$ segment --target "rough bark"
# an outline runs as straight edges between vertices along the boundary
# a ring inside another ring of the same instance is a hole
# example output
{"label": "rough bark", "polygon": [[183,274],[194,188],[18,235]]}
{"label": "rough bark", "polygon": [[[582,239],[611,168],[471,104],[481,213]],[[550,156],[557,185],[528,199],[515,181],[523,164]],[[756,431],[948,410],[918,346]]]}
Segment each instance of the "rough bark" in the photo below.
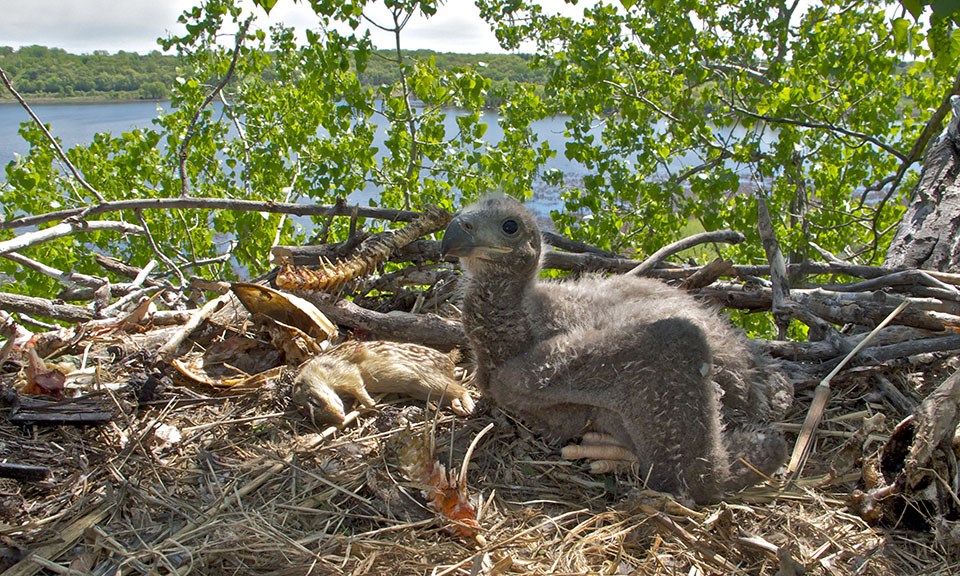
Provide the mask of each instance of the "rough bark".
{"label": "rough bark", "polygon": [[960,97],[954,96],[951,101],[954,115],[947,127],[937,140],[930,146],[924,156],[923,166],[919,180],[913,192],[911,201],[886,255],[885,266],[895,268],[904,267],[953,272],[960,272],[960,192],[960,136],[957,129],[960,122]]}

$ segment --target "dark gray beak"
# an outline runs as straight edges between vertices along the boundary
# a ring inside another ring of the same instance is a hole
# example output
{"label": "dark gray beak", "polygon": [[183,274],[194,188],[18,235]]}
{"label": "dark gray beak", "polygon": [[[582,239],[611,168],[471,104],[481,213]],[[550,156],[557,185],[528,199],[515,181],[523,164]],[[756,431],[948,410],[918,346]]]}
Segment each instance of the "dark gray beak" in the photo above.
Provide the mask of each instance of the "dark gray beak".
{"label": "dark gray beak", "polygon": [[441,243],[441,257],[454,256],[467,256],[475,247],[475,240],[472,232],[473,226],[463,219],[462,215],[454,218],[447,227]]}

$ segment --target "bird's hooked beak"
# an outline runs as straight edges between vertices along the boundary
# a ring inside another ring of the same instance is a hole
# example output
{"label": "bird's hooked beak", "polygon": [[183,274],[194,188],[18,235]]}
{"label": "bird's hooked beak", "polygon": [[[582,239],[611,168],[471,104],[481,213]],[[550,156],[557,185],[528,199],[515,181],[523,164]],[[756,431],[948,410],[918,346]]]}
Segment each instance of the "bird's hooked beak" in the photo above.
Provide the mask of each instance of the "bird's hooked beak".
{"label": "bird's hooked beak", "polygon": [[489,224],[477,213],[468,211],[457,215],[447,226],[441,245],[441,257],[454,256],[462,258],[470,258],[482,260],[496,260],[507,254],[514,252],[514,248],[503,244]]}
{"label": "bird's hooked beak", "polygon": [[454,256],[461,257],[470,255],[477,247],[475,239],[474,228],[473,224],[464,219],[463,215],[458,215],[449,223],[445,231],[441,244],[441,257]]}

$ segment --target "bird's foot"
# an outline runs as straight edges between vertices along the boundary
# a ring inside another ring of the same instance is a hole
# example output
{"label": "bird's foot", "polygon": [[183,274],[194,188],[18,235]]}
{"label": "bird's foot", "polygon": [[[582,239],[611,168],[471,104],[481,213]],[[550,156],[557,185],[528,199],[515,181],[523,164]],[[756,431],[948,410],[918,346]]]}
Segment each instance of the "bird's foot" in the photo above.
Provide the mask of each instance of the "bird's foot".
{"label": "bird's foot", "polygon": [[638,461],[635,455],[612,436],[605,434],[593,432],[584,433],[581,443],[568,445],[562,448],[561,454],[564,459],[569,460],[585,459],[592,460],[590,464],[590,473],[597,474],[623,472],[629,471],[637,465]]}

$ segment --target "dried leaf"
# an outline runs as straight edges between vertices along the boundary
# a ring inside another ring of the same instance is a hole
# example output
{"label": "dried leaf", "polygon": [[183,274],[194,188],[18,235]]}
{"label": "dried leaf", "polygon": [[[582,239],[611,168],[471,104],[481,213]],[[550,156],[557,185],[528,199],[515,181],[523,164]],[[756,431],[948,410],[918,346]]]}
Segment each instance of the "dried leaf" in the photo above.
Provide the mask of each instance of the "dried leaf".
{"label": "dried leaf", "polygon": [[338,332],[337,327],[311,303],[297,296],[279,291],[263,285],[238,282],[231,285],[231,289],[243,305],[253,314],[262,314],[287,325],[293,326],[315,338],[325,340],[335,337]]}
{"label": "dried leaf", "polygon": [[470,503],[465,481],[457,477],[456,471],[448,471],[436,458],[434,437],[431,429],[427,428],[421,435],[408,430],[400,436],[401,442],[398,454],[400,467],[406,478],[419,486],[430,507],[438,514],[454,522],[446,528],[452,533],[462,538],[479,541],[479,524],[476,518],[476,508]]}
{"label": "dried leaf", "polygon": [[28,344],[26,351],[28,362],[26,370],[27,385],[23,391],[28,394],[39,394],[62,398],[67,375],[57,369],[50,369],[46,364],[37,354],[32,344]]}

